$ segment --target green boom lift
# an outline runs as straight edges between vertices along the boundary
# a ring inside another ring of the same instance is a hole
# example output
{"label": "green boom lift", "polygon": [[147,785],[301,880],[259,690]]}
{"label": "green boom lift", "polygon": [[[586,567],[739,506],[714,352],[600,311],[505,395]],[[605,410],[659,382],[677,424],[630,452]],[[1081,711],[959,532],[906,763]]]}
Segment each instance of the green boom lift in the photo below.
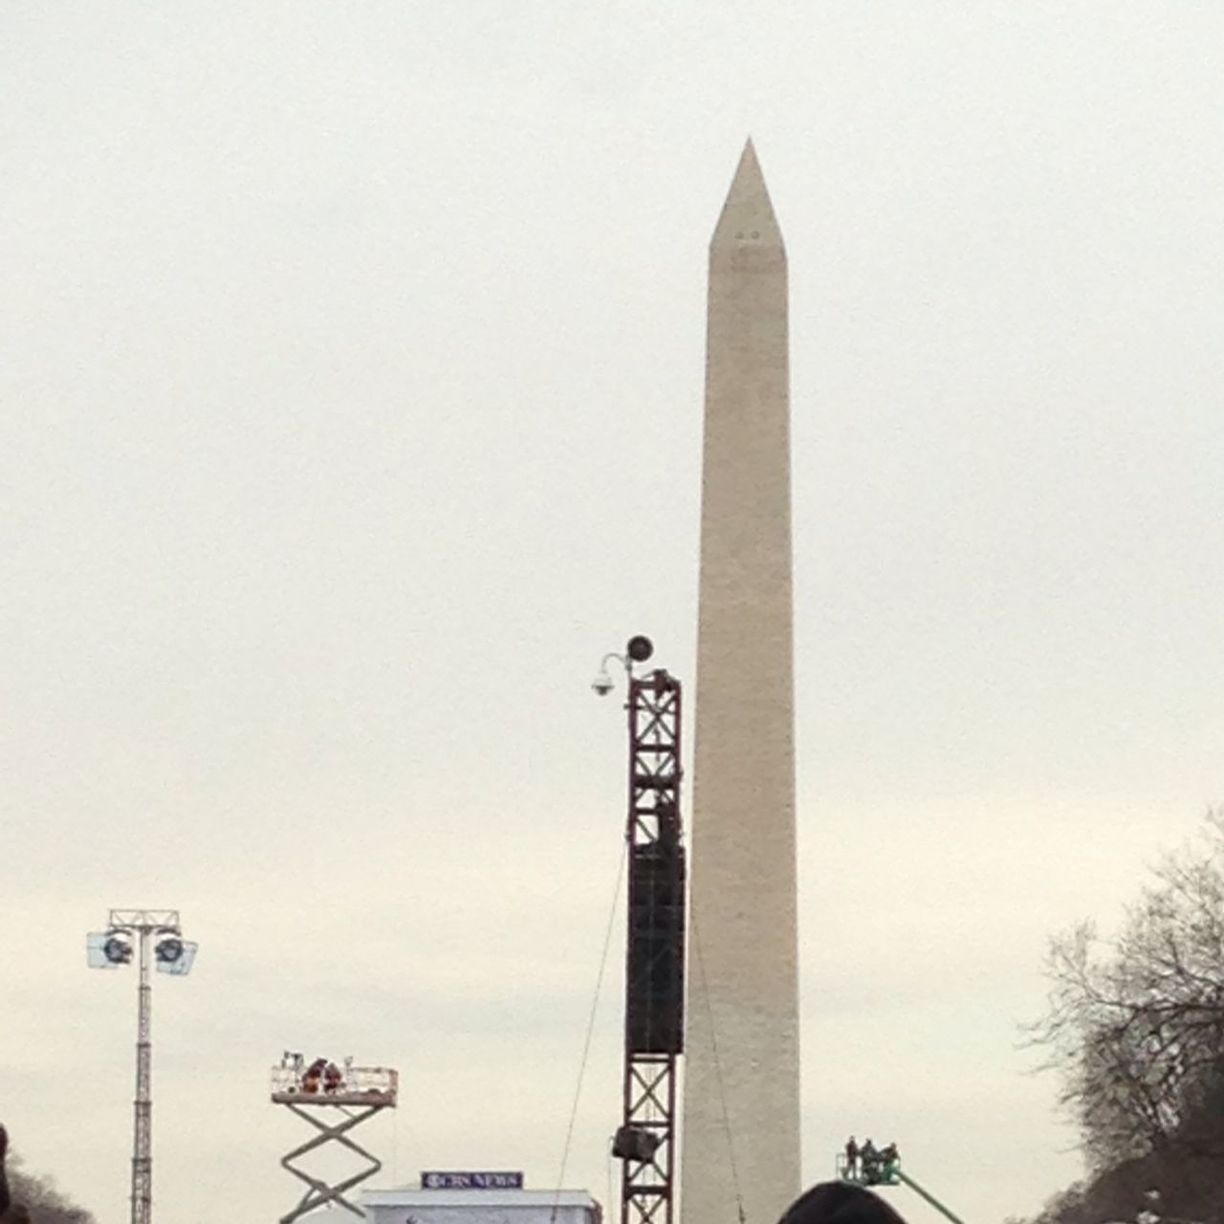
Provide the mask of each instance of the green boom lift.
{"label": "green boom lift", "polygon": [[899,1159],[885,1159],[878,1156],[865,1162],[860,1158],[852,1168],[843,1153],[836,1159],[836,1175],[839,1180],[864,1187],[887,1186],[902,1184],[909,1187],[953,1224],[964,1224],[963,1220],[902,1170]]}

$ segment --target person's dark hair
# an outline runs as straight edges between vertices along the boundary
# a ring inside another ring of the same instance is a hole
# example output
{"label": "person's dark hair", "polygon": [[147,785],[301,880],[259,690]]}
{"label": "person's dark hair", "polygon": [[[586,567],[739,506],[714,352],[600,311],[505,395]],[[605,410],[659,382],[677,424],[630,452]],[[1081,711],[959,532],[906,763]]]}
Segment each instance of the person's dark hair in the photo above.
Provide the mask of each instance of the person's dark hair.
{"label": "person's dark hair", "polygon": [[791,1205],[778,1224],[905,1224],[903,1217],[881,1198],[861,1187],[840,1182],[826,1182],[813,1186]]}

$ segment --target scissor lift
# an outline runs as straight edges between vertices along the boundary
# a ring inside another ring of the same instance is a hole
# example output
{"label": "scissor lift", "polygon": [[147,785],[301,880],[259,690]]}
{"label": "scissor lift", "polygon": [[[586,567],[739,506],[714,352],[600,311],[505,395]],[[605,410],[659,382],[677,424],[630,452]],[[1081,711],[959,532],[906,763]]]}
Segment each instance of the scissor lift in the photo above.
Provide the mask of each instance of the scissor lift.
{"label": "scissor lift", "polygon": [[[363,1219],[365,1213],[345,1196],[381,1169],[381,1161],[351,1138],[352,1130],[384,1109],[397,1107],[398,1071],[381,1067],[355,1067],[346,1059],[338,1077],[321,1078],[308,1075],[300,1055],[286,1055],[271,1074],[271,1102],[284,1106],[320,1132],[281,1159],[284,1168],[307,1185],[298,1206],[280,1219],[280,1224],[291,1224],[310,1212],[329,1204],[338,1204]],[[333,1185],[305,1171],[297,1162],[331,1143],[337,1143],[365,1162],[364,1167]]]}

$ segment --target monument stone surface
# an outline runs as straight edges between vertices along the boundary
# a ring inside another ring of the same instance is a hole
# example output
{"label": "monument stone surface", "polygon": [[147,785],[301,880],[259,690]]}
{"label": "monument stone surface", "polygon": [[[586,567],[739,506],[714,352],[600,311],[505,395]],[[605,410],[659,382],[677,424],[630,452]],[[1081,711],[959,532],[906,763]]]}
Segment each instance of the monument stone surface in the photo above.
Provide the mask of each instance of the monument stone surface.
{"label": "monument stone surface", "polygon": [[684,1224],[736,1224],[741,1199],[747,1224],[775,1224],[801,1189],[794,768],[787,262],[785,248],[752,142],[747,143],[710,244],[701,540],[686,1052],[681,1137],[681,1214]]}

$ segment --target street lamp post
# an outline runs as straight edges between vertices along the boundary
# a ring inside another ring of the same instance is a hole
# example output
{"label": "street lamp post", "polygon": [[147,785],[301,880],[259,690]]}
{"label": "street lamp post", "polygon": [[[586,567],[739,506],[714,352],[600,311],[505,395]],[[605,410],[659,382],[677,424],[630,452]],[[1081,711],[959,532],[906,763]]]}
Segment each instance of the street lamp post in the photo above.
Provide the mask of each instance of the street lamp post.
{"label": "street lamp post", "polygon": [[186,975],[193,965],[198,945],[182,939],[178,910],[111,909],[106,930],[87,935],[87,962],[90,968],[117,969],[135,959],[139,970],[133,1144],[131,1184],[131,1224],[151,1224],[152,1183],[151,1010],[152,993],[151,968],[178,976]]}

